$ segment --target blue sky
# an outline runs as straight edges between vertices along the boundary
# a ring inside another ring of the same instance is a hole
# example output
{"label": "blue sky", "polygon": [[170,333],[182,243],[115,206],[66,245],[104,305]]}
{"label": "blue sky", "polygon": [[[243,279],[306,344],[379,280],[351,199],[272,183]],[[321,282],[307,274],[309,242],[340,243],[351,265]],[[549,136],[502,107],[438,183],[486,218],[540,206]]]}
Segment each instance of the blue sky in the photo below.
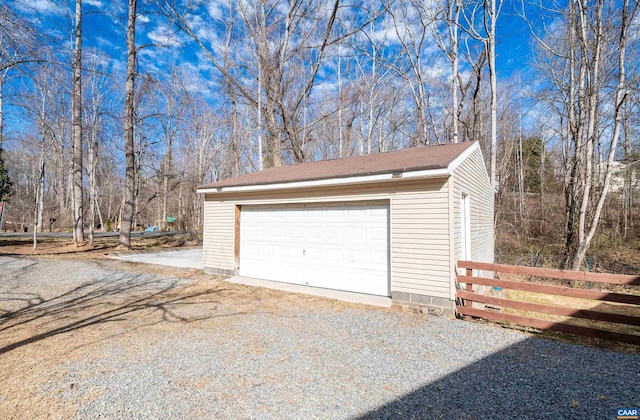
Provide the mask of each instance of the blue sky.
{"label": "blue sky", "polygon": [[[138,55],[139,71],[160,78],[169,73],[174,66],[180,69],[189,90],[202,94],[209,102],[218,102],[218,75],[200,49],[185,34],[177,32],[168,24],[167,19],[155,13],[147,13],[153,10],[145,1],[138,1],[137,45],[150,45],[142,49]],[[85,53],[97,48],[110,58],[108,69],[116,78],[117,85],[113,87],[114,100],[118,101],[124,94],[124,74],[126,67],[126,40],[127,0],[83,0],[84,9],[83,38]],[[499,81],[507,79],[516,72],[524,83],[523,89],[533,87],[533,74],[530,70],[532,39],[528,26],[518,14],[515,2],[506,2],[498,22],[497,69]],[[55,49],[65,49],[70,60],[75,2],[71,0],[64,2],[48,0],[9,0],[22,17],[30,21],[46,36],[60,44]],[[223,34],[216,32],[215,18],[220,18],[224,13],[221,6],[228,4],[227,0],[207,0],[208,7],[201,7],[199,32],[210,42],[219,41]],[[319,73],[318,81],[322,81],[314,90],[328,92],[336,90],[335,63],[328,63]],[[432,67],[433,74],[446,75],[450,68],[445,56],[432,44],[429,48],[435,55],[424,61],[425,65]],[[15,128],[22,124],[21,109],[12,107],[11,100],[5,102],[7,126]],[[375,29],[388,34],[390,30],[379,25]],[[466,71],[463,63],[461,71]]]}
{"label": "blue sky", "polygon": [[[153,14],[144,14],[146,6],[141,0],[138,7],[143,14],[138,20],[137,29],[137,41],[139,45],[161,42],[166,43],[167,47],[151,47],[141,53],[141,64],[162,69],[168,64],[190,64],[197,68],[199,64],[206,67],[206,63],[198,63],[198,57],[202,58],[197,46],[190,42],[184,34],[174,34],[164,18]],[[97,48],[102,50],[115,60],[121,62],[115,66],[122,66],[126,59],[125,48],[126,1],[98,0],[84,0],[84,48]],[[499,77],[507,77],[516,70],[523,72],[528,68],[531,56],[531,37],[527,25],[516,13],[516,3],[506,1],[498,22],[497,64]],[[68,1],[68,7],[62,2],[56,2],[49,0],[14,0],[23,16],[37,24],[43,32],[53,34],[62,39],[64,46],[70,47],[68,31],[72,28],[69,12],[74,13],[74,1]]]}

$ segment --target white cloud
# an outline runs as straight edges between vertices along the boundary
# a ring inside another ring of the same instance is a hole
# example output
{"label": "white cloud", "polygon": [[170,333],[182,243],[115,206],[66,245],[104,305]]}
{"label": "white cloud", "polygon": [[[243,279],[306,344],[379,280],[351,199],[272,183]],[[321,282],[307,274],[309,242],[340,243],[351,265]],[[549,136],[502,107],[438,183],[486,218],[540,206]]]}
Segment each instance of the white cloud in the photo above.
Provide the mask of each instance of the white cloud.
{"label": "white cloud", "polygon": [[34,13],[53,14],[60,15],[65,13],[65,8],[61,6],[55,2],[51,0],[23,0],[22,2],[18,3],[18,7],[22,10],[28,13]]}
{"label": "white cloud", "polygon": [[136,20],[137,22],[148,23],[150,22],[150,18],[144,15],[138,15],[136,18]]}
{"label": "white cloud", "polygon": [[201,69],[200,66],[196,66],[191,63],[185,62],[179,65],[182,80],[186,90],[193,93],[200,93],[207,97],[213,94],[215,90],[215,84],[213,81],[205,79],[201,73]]}
{"label": "white cloud", "polygon": [[113,42],[110,40],[106,38],[101,36],[97,36],[95,39],[98,44],[109,48],[113,48],[114,46]]}
{"label": "white cloud", "polygon": [[211,0],[206,4],[207,11],[210,17],[214,19],[221,20],[224,18],[226,7],[228,4],[228,2],[224,0],[220,1],[221,0]]}
{"label": "white cloud", "polygon": [[104,6],[103,5],[102,1],[98,0],[84,0],[84,3],[92,6],[100,8]]}
{"label": "white cloud", "polygon": [[423,69],[423,72],[426,77],[434,80],[437,79],[442,78],[451,79],[451,71],[450,64],[442,60],[435,60]]}
{"label": "white cloud", "polygon": [[147,36],[152,42],[161,46],[170,47],[178,47],[182,45],[182,41],[176,31],[164,25],[160,25],[151,31],[147,33]]}
{"label": "white cloud", "polygon": [[207,45],[214,51],[223,49],[224,45],[224,38],[221,38],[219,33],[215,29],[209,22],[204,20],[201,16],[195,15],[188,16],[188,23],[198,38]]}
{"label": "white cloud", "polygon": [[[378,43],[398,44],[400,41],[397,35],[396,29],[392,26],[387,26],[376,30],[372,33],[369,36],[373,42]],[[399,25],[400,27],[400,32],[402,32],[403,25]]]}

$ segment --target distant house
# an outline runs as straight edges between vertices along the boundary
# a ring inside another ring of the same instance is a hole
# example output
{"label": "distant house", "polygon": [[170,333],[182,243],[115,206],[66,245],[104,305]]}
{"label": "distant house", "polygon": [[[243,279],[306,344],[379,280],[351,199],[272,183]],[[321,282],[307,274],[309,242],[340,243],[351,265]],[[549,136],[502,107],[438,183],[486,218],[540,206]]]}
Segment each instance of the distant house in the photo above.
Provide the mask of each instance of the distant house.
{"label": "distant house", "polygon": [[[640,160],[627,163],[617,161],[612,162],[612,172],[609,190],[614,193],[620,193],[628,186],[630,186],[632,190],[640,191]],[[603,162],[598,165],[598,180],[603,183],[607,166],[607,162]]]}
{"label": "distant house", "polygon": [[204,267],[208,272],[232,276],[236,275],[272,281],[386,297],[398,301],[436,307],[451,314],[454,310],[456,261],[461,259],[488,262],[494,261],[493,197],[482,153],[477,141],[455,144],[428,146],[370,155],[276,167],[198,187],[198,192],[205,195],[204,222]]}

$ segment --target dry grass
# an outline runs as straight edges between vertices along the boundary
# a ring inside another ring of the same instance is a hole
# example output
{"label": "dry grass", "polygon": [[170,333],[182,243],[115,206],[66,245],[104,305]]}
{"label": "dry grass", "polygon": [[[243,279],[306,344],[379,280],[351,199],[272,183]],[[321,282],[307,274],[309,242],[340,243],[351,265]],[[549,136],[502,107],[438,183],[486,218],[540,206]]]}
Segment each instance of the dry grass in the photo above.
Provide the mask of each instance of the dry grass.
{"label": "dry grass", "polygon": [[[118,243],[118,237],[95,238],[93,247],[89,246],[88,242],[78,248],[70,238],[39,238],[37,249],[33,250],[32,238],[0,237],[0,255],[37,257],[42,256],[54,258],[77,259],[102,259],[112,253],[121,252],[117,249]],[[198,242],[191,239],[189,234],[164,236],[149,238],[131,237],[132,252],[169,249],[173,248],[197,246]]]}
{"label": "dry grass", "polygon": [[[101,257],[92,262],[103,268],[137,274],[151,274],[187,280],[183,285],[160,288],[143,285],[139,288],[118,287],[112,293],[104,294],[86,290],[72,291],[68,286],[44,285],[33,293],[42,297],[16,308],[0,300],[0,310],[6,311],[0,321],[0,387],[0,418],[49,418],[53,412],[56,418],[67,418],[75,416],[75,402],[57,398],[58,394],[74,386],[64,367],[79,359],[85,362],[100,358],[105,344],[121,346],[133,354],[144,352],[146,348],[167,338],[202,331],[234,332],[238,317],[258,312],[284,316],[297,310],[321,309],[340,312],[364,306],[318,297],[228,283],[215,276],[204,274],[201,270],[176,268],[146,264],[123,262]],[[411,308],[395,307],[391,309],[373,308],[367,306],[368,310],[394,312],[413,312]],[[68,259],[69,255],[47,254],[38,259]],[[423,316],[415,313],[415,322],[422,320]],[[195,382],[187,385],[198,388],[202,384]],[[263,344],[256,343],[256,349]]]}
{"label": "dry grass", "polygon": [[[501,298],[517,301],[555,306],[579,310],[590,310],[602,312],[627,315],[640,317],[640,306],[584,299],[505,289],[501,293]],[[505,313],[561,323],[598,329],[636,335],[640,335],[640,326],[621,324],[555,315],[551,314],[525,311],[502,307],[501,311]],[[588,338],[570,338],[564,334],[552,332],[544,332],[545,335],[556,338],[561,337],[569,341],[596,345],[600,347],[613,348],[620,350],[629,350],[635,352],[640,350],[640,346],[629,345]],[[623,287],[615,286],[605,289],[606,285],[597,284],[598,289],[609,290],[613,292],[640,295],[640,287],[628,286]],[[526,276],[506,274],[501,273],[500,278],[504,280],[522,282],[526,282],[530,279]],[[549,284],[549,281],[541,281],[537,279],[533,279],[536,283]],[[494,295],[498,292],[492,291]]]}

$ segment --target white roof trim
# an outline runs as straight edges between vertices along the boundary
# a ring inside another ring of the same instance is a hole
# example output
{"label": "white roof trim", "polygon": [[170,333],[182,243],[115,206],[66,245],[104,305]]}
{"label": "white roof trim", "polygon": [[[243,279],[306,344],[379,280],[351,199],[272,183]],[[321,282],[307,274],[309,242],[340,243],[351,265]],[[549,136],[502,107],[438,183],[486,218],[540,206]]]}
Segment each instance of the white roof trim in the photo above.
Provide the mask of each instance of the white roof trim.
{"label": "white roof trim", "polygon": [[[245,192],[299,188],[331,186],[392,181],[396,181],[410,179],[419,179],[445,177],[451,176],[457,167],[475,151],[480,146],[476,143],[468,148],[449,164],[447,168],[423,170],[404,172],[398,172],[370,175],[335,178],[330,178],[317,180],[299,181],[258,185],[235,186],[207,188],[198,189],[197,193]],[[401,177],[396,175],[400,173]]]}
{"label": "white roof trim", "polygon": [[455,159],[448,165],[448,170],[451,175],[462,163],[464,161],[471,156],[471,155],[475,150],[479,149],[479,142],[475,142],[472,146],[469,147],[465,150]]}

